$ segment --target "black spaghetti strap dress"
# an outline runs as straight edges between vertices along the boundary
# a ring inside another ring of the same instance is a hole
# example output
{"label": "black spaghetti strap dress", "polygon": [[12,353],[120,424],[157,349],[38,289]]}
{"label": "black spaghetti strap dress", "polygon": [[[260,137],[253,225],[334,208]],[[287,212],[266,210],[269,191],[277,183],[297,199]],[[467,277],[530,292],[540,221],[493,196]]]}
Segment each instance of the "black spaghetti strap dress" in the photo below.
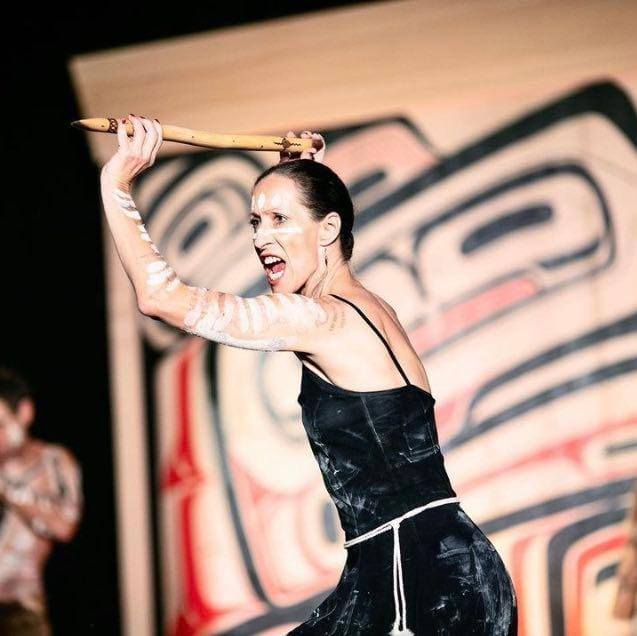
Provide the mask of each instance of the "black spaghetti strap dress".
{"label": "black spaghetti strap dress", "polygon": [[346,539],[347,559],[336,588],[316,607],[306,621],[287,633],[297,636],[389,635],[508,636],[517,634],[517,601],[512,581],[501,558],[489,539],[463,510],[448,478],[439,444],[434,414],[434,396],[410,382],[384,337],[359,308],[347,299],[332,295],[353,307],[379,336],[407,384],[396,388],[363,392],[345,389],[326,381],[303,364],[299,402],[302,408],[302,421],[328,491],[335,504]]}

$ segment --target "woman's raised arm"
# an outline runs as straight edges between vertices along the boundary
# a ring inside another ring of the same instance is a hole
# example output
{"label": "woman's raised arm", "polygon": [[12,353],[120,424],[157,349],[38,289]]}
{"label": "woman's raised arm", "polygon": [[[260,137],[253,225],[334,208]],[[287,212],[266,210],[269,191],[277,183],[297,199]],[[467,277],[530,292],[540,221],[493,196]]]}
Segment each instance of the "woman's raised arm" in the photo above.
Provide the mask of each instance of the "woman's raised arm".
{"label": "woman's raised arm", "polygon": [[130,116],[135,133],[129,140],[122,125],[118,126],[118,151],[101,170],[101,195],[106,218],[122,264],[134,288],[140,311],[189,332],[214,341],[238,347],[259,350],[284,350],[317,353],[326,337],[343,326],[345,314],[341,303],[327,297],[314,299],[291,293],[272,293],[249,298],[193,286],[183,283],[162,256],[150,237],[131,194],[131,186],[135,177],[153,164],[162,141],[161,126],[157,120]]}

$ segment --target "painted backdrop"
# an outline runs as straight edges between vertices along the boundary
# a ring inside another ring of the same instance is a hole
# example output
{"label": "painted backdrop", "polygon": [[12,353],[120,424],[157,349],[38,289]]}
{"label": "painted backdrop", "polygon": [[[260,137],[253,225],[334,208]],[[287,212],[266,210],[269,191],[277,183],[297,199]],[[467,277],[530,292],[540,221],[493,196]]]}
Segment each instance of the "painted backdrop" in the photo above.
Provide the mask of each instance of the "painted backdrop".
{"label": "painted backdrop", "polygon": [[[637,466],[637,214],[637,117],[634,98],[637,75],[624,73],[620,81],[595,75],[584,81],[554,81],[549,89],[481,95],[481,106],[466,95],[427,125],[427,105],[377,110],[377,114],[316,121],[297,112],[287,128],[320,130],[328,142],[326,161],[346,182],[356,205],[354,268],[363,282],[395,307],[425,365],[437,400],[435,413],[446,466],[464,507],[494,542],[511,573],[518,594],[521,636],[628,634],[631,627],[610,618],[618,560],[626,538],[626,523]],[[136,313],[127,284],[109,247],[114,391],[120,454],[120,504],[124,541],[122,568],[133,573],[126,589],[129,616],[134,623],[136,599],[157,619],[162,633],[181,636],[212,634],[277,636],[302,621],[336,584],[345,560],[342,532],[303,431],[297,401],[301,368],[294,355],[234,349],[189,336]],[[269,291],[253,249],[247,219],[252,182],[276,157],[266,153],[199,151],[172,146],[138,182],[135,197],[151,236],[181,278],[193,284],[248,296]],[[152,580],[135,583],[135,557]],[[148,485],[134,477],[148,469]],[[106,155],[102,138],[97,162]],[[135,105],[135,113],[155,115]]]}
{"label": "painted backdrop", "polygon": [[[636,466],[637,279],[635,193],[637,170],[637,119],[633,105],[619,86],[600,82],[569,93],[468,144],[449,157],[436,156],[421,132],[406,118],[394,117],[326,131],[327,163],[344,179],[355,199],[355,268],[362,281],[393,304],[433,378],[439,433],[449,472],[461,499],[502,553],[518,590],[523,633],[607,634],[619,548],[625,540],[624,527]],[[297,395],[301,368],[293,354],[238,350],[181,334],[152,320],[140,319],[156,448],[156,492],[161,543],[164,611],[169,634],[280,634],[302,620],[336,583],[344,562],[343,535],[302,430]],[[164,159],[139,182],[137,198],[152,236],[179,276],[196,284],[249,296],[269,291],[252,248],[247,217],[251,184],[266,165],[257,154],[212,152]]]}

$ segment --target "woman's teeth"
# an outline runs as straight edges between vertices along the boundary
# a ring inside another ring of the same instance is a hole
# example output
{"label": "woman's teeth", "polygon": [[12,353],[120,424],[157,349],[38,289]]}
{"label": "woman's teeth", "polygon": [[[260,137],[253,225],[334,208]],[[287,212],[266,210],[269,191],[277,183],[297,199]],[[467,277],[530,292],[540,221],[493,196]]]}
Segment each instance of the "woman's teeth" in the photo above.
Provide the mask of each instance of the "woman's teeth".
{"label": "woman's teeth", "polygon": [[285,262],[281,259],[275,256],[267,255],[263,260],[264,268],[265,268],[268,279],[272,282],[276,281],[281,278],[284,272],[286,266]]}

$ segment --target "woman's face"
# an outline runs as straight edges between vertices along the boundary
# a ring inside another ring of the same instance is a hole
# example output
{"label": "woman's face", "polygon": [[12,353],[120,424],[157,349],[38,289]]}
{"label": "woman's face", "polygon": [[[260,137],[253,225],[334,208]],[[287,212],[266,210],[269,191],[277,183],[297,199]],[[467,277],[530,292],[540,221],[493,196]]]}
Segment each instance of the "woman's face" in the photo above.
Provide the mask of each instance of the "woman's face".
{"label": "woman's face", "polygon": [[299,203],[295,184],[292,179],[280,175],[272,174],[259,182],[254,189],[251,204],[250,223],[254,230],[253,238],[254,246],[264,268],[268,282],[273,292],[282,292],[295,293],[302,289],[310,277],[317,269],[319,261],[319,248],[318,235],[320,224],[311,218],[309,211]]}

